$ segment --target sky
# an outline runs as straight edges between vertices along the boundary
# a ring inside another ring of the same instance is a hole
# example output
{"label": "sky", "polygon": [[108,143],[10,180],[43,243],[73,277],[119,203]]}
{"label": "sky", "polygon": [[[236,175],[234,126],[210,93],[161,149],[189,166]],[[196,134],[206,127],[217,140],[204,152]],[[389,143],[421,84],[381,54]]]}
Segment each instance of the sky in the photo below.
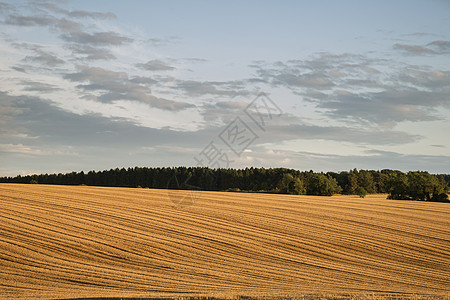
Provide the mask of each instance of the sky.
{"label": "sky", "polygon": [[203,166],[212,168],[279,167],[319,171],[340,171],[354,169],[372,169],[423,170],[435,173],[450,173],[450,0],[346,1],[172,1],[107,0],[47,1],[0,1],[0,176],[8,176],[135,167]]}

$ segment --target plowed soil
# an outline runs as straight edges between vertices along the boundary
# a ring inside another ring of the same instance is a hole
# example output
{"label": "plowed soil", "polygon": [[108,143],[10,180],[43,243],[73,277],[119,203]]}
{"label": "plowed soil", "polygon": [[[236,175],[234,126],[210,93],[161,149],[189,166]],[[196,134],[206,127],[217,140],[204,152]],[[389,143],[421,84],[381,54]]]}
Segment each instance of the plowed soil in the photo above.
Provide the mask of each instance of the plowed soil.
{"label": "plowed soil", "polygon": [[303,298],[326,297],[385,298],[447,298],[450,294],[450,204],[386,200],[386,195],[370,195],[363,199],[356,196],[342,196],[324,197],[243,193],[172,191],[162,190],[100,187],[0,184],[0,298],[40,299],[98,297],[207,297],[230,298],[244,296],[267,298],[284,297]]}

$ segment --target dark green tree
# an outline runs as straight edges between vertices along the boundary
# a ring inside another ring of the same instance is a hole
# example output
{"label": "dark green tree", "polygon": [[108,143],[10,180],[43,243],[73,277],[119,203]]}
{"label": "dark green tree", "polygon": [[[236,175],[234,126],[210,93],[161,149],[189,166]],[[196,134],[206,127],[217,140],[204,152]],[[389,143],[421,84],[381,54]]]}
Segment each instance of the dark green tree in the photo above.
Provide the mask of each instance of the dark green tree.
{"label": "dark green tree", "polygon": [[409,184],[408,182],[408,178],[405,173],[400,172],[399,173],[395,173],[391,175],[391,176],[387,182],[387,189],[389,193],[388,198],[389,199],[409,199],[408,196],[408,192],[407,194]]}
{"label": "dark green tree", "polygon": [[356,192],[356,194],[362,198],[366,198],[364,197],[368,194],[367,192],[363,187],[359,186],[358,186],[355,192]]}
{"label": "dark green tree", "polygon": [[295,177],[291,174],[289,173],[285,173],[280,181],[278,185],[278,188],[279,192],[288,194],[301,195],[306,193],[306,190],[302,182],[299,177]]}
{"label": "dark green tree", "polygon": [[327,176],[322,173],[310,173],[308,177],[308,181],[306,193],[310,195],[332,196],[334,194],[341,192],[341,188],[338,185],[336,180],[330,176]]}

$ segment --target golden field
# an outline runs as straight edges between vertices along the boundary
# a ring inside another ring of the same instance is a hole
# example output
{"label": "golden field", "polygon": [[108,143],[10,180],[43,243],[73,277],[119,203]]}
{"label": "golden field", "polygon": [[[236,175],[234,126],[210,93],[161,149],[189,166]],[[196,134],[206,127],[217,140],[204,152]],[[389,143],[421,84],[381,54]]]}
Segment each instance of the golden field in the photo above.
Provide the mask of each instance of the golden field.
{"label": "golden field", "polygon": [[[386,200],[384,195],[372,195],[362,199],[356,196],[321,197],[242,193],[172,191],[162,190],[100,187],[0,184],[0,298],[41,299],[96,297],[208,297],[231,298],[246,296],[265,298],[338,298],[377,299],[400,298],[429,299],[438,298],[447,299],[450,294],[450,204]],[[177,199],[194,200],[191,206],[179,207]]]}

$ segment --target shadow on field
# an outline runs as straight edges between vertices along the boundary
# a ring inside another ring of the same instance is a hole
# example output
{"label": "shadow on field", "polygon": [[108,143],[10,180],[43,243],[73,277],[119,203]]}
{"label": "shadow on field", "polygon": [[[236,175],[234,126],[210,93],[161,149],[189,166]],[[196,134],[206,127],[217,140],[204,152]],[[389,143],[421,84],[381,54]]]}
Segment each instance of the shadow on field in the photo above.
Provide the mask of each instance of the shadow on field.
{"label": "shadow on field", "polygon": [[226,299],[231,300],[251,300],[272,299],[280,299],[278,300],[287,299],[294,299],[292,298],[279,298],[281,297],[273,298],[255,297],[243,296],[231,297],[227,298],[211,297],[199,297],[182,296],[178,297],[145,297],[141,298],[137,297],[100,297],[78,298],[71,298],[53,299],[56,300],[222,300]]}
{"label": "shadow on field", "polygon": [[376,293],[358,294],[333,294],[310,294],[294,297],[263,297],[265,296],[257,297],[245,296],[223,297],[194,297],[190,296],[170,297],[157,297],[143,298],[129,297],[131,298],[123,297],[111,297],[77,298],[55,299],[56,300],[283,300],[287,299],[292,300],[296,299],[303,300],[314,300],[318,299],[323,300],[345,300],[343,299],[360,300],[368,299],[375,300],[405,300],[409,299],[418,300],[447,300],[450,298],[445,295],[429,295],[396,293],[380,294]]}

